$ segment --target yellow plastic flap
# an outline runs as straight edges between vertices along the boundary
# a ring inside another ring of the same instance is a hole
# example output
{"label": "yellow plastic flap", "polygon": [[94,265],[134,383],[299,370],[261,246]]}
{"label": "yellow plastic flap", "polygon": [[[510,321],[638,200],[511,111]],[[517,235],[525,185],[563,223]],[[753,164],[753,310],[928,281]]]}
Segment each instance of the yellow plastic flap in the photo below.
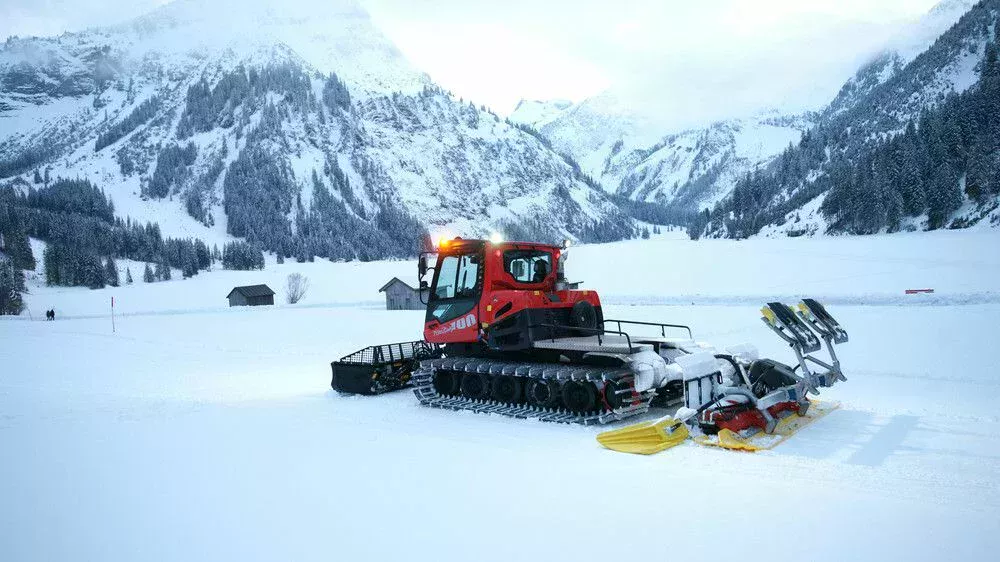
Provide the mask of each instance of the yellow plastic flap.
{"label": "yellow plastic flap", "polygon": [[622,428],[601,433],[597,437],[598,442],[607,448],[615,451],[635,454],[650,455],[667,449],[680,444],[690,435],[686,425],[671,418],[658,421],[639,423]]}

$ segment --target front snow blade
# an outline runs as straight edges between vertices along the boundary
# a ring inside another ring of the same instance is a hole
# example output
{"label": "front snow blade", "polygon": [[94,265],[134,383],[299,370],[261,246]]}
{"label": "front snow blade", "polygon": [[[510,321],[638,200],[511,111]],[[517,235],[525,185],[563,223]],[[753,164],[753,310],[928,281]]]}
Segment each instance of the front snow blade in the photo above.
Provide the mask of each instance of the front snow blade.
{"label": "front snow blade", "polygon": [[771,449],[784,441],[814,421],[823,417],[839,407],[839,403],[835,402],[812,400],[806,415],[802,416],[795,414],[790,415],[780,420],[773,433],[767,434],[762,431],[749,435],[742,435],[724,428],[715,436],[704,435],[695,437],[695,441],[704,445],[713,446],[731,450],[748,451],[752,452]]}
{"label": "front snow blade", "polygon": [[648,455],[654,454],[680,444],[688,438],[689,432],[685,424],[671,417],[667,417],[653,422],[645,422],[601,433],[597,437],[598,442],[607,448],[619,452]]}

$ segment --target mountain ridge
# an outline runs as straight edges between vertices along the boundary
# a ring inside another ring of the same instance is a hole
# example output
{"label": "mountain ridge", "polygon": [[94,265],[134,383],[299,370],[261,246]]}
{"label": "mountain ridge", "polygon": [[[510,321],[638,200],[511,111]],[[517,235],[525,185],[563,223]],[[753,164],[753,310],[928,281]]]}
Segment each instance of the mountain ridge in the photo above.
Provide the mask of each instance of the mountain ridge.
{"label": "mountain ridge", "polygon": [[[214,37],[209,44],[178,44],[178,39],[202,32],[205,22],[191,23],[175,14],[199,5],[198,0],[179,0],[133,22],[51,38],[9,40],[0,51],[0,124],[0,175],[30,182],[33,172],[43,170],[52,176],[86,176],[106,189],[120,211],[138,218],[157,216],[166,232],[223,241],[237,235],[286,256],[314,251],[319,256],[350,259],[410,255],[420,249],[420,229],[481,237],[495,230],[545,239],[618,239],[634,235],[632,222],[604,193],[588,184],[567,160],[538,139],[485,110],[456,100],[403,60],[367,71],[370,52],[353,44],[346,54],[362,62],[343,72],[322,72],[295,48],[274,38],[277,32],[231,42]],[[345,30],[323,32],[342,39],[371,23],[362,12]],[[363,41],[379,44],[385,39],[372,28]],[[331,50],[313,44],[310,57]],[[399,51],[377,47],[375,57]],[[278,32],[291,21],[286,18],[275,24]],[[399,85],[392,77],[405,74]]]}
{"label": "mountain ridge", "polygon": [[[622,110],[611,92],[581,102],[543,122],[534,124],[561,151],[571,154],[585,170],[612,192],[631,199],[658,202],[680,213],[710,208],[729,195],[742,177],[771,162],[817,123],[852,107],[875,88],[884,83],[925,50],[975,4],[976,0],[944,0],[891,39],[883,52],[875,55],[842,87],[832,102],[814,112],[800,113],[766,110],[753,115],[710,123],[701,127],[659,135],[634,115]],[[739,141],[739,136],[760,138],[761,149],[749,155]]]}
{"label": "mountain ridge", "polygon": [[[925,115],[951,98],[968,91],[980,82],[985,58],[996,39],[996,27],[1000,18],[1000,0],[981,0],[927,49],[882,83],[876,84],[842,109],[832,106],[798,145],[785,152],[769,166],[744,179],[734,188],[733,195],[691,226],[695,237],[704,232],[710,236],[742,238],[763,232],[768,235],[855,232],[855,227],[843,227],[843,221],[829,222],[827,214],[834,212],[825,199],[831,188],[856,182],[840,176],[830,177],[831,170],[840,170],[844,163],[852,163],[860,174],[868,174],[864,164],[873,165],[868,156],[882,145],[904,133],[919,120],[922,128]],[[948,224],[968,226],[989,217],[981,209],[982,201],[976,205],[962,204],[959,195],[959,204],[949,203],[943,208],[957,214],[947,220],[928,217],[926,205],[907,210],[910,223],[888,228],[935,228]],[[950,191],[966,180],[955,175],[953,187],[949,178],[933,182],[924,177],[920,183],[926,185],[928,198],[944,188]],[[951,165],[961,167],[969,165],[955,161]],[[873,224],[882,224],[881,220],[873,219]]]}

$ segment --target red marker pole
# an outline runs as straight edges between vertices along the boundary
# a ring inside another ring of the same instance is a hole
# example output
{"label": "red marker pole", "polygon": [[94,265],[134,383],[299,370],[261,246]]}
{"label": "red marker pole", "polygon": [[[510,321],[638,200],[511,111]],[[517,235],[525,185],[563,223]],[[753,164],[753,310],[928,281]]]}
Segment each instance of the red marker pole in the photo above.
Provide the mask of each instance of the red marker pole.
{"label": "red marker pole", "polygon": [[114,310],[114,298],[112,295],[111,300],[111,316],[113,329],[113,333],[116,333],[115,321]]}

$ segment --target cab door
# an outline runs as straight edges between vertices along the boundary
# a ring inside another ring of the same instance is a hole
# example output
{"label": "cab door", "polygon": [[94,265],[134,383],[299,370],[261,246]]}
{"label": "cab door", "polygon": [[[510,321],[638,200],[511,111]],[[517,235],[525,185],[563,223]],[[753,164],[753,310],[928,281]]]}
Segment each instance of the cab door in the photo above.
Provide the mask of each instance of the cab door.
{"label": "cab door", "polygon": [[479,340],[479,319],[481,315],[480,304],[483,282],[482,251],[473,251],[466,253],[446,254],[440,257],[436,269],[425,321],[425,340],[435,343],[471,343]]}

